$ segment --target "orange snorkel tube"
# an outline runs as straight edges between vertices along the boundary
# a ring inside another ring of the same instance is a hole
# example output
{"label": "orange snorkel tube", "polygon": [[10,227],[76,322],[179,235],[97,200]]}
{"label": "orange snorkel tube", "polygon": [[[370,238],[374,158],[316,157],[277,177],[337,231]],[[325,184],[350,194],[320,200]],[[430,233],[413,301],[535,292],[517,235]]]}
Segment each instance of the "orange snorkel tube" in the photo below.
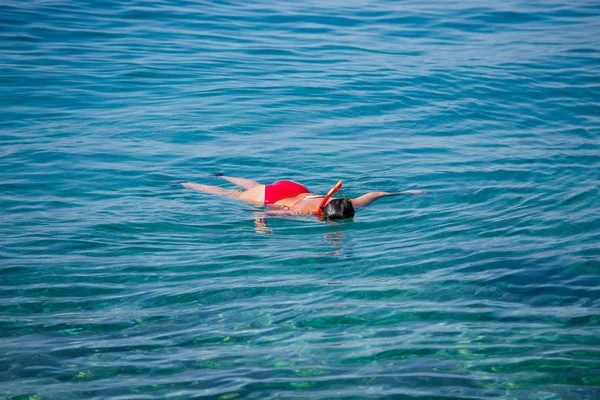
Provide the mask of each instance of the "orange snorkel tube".
{"label": "orange snorkel tube", "polygon": [[342,188],[342,181],[340,180],[335,186],[331,188],[327,194],[323,199],[321,202],[317,211],[317,215],[321,220],[323,213],[323,208],[327,203],[332,196]]}

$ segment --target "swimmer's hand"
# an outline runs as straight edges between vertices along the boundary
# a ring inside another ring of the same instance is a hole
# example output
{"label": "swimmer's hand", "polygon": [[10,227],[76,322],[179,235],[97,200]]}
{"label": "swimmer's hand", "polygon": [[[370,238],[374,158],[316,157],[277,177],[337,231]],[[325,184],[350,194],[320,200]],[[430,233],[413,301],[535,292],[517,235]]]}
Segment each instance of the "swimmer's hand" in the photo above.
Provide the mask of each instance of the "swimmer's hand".
{"label": "swimmer's hand", "polygon": [[416,190],[408,190],[404,191],[391,193],[387,194],[391,196],[398,195],[413,195],[426,194],[427,192],[428,191]]}
{"label": "swimmer's hand", "polygon": [[272,230],[267,224],[267,223],[266,219],[259,216],[256,216],[254,222],[255,228],[255,232],[258,234],[272,234]]}
{"label": "swimmer's hand", "polygon": [[179,180],[177,181],[173,181],[169,183],[169,185],[170,187],[184,185],[182,184],[187,183],[187,181],[183,180]]}

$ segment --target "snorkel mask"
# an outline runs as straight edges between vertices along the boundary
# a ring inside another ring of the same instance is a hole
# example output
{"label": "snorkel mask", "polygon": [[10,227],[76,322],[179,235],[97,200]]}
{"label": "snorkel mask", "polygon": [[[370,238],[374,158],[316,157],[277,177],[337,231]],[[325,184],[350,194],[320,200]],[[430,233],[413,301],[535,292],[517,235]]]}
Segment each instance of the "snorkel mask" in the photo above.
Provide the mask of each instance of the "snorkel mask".
{"label": "snorkel mask", "polygon": [[342,181],[340,180],[335,186],[331,188],[327,194],[323,199],[321,202],[317,211],[317,216],[319,219],[323,219],[323,209],[332,196],[339,191],[342,187]]}

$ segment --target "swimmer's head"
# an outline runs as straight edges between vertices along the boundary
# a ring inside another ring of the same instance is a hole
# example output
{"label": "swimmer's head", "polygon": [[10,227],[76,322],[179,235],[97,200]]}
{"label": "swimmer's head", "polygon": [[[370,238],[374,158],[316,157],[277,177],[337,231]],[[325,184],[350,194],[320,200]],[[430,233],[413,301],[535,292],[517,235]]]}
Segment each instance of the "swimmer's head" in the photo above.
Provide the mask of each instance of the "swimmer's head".
{"label": "swimmer's head", "polygon": [[322,215],[324,220],[334,220],[352,218],[355,214],[353,206],[351,200],[347,198],[342,198],[340,199],[334,199],[328,202],[322,209],[323,213]]}

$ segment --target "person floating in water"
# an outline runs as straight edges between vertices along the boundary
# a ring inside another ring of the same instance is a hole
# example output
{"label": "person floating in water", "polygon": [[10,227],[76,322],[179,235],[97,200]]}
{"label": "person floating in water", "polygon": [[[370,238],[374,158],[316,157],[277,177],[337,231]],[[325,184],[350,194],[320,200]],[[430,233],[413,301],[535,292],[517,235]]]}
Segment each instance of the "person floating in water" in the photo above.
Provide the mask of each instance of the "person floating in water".
{"label": "person floating in water", "polygon": [[325,196],[312,194],[304,185],[288,180],[283,180],[267,185],[248,179],[225,176],[221,173],[214,174],[246,190],[228,190],[220,187],[188,182],[176,182],[183,187],[203,192],[235,198],[256,205],[267,205],[274,208],[264,214],[269,215],[315,215],[326,220],[337,220],[351,218],[356,214],[354,209],[366,206],[379,198],[391,196],[420,194],[425,192],[418,190],[411,190],[399,192],[370,192],[354,199],[346,198],[331,198],[343,186],[340,180]]}

